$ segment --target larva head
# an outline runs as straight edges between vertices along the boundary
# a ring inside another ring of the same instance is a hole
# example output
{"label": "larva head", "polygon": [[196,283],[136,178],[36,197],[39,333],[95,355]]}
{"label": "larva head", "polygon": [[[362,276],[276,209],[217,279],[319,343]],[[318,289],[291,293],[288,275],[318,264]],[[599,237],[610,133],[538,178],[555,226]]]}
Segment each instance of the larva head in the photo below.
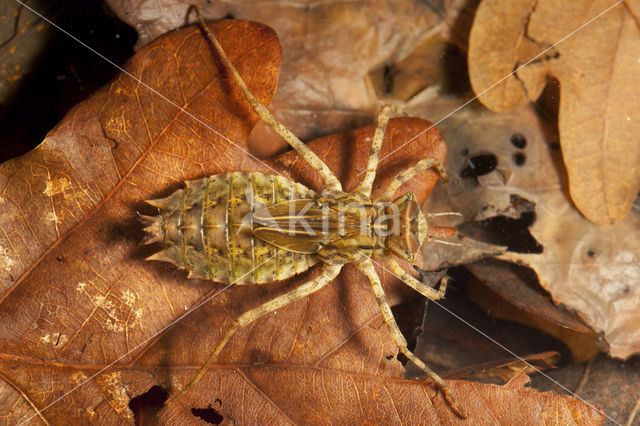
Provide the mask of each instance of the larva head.
{"label": "larva head", "polygon": [[427,222],[417,202],[413,193],[408,193],[394,201],[391,210],[387,215],[393,224],[389,230],[390,234],[385,238],[385,247],[401,258],[411,262],[415,261],[417,253],[427,236]]}

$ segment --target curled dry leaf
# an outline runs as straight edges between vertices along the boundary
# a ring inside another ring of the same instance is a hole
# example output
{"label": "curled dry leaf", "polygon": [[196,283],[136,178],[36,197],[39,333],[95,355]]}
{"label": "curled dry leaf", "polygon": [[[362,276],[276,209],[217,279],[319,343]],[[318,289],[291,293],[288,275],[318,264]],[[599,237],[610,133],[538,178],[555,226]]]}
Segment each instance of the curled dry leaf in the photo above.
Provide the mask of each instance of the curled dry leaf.
{"label": "curled dry leaf", "polygon": [[[640,240],[628,237],[640,233],[640,216],[634,211],[613,226],[599,227],[584,219],[567,200],[566,180],[562,175],[562,156],[548,136],[548,131],[530,106],[515,111],[496,115],[472,109],[467,109],[439,125],[449,148],[447,167],[451,176],[447,185],[438,186],[428,200],[440,200],[439,209],[462,212],[468,221],[481,220],[498,215],[519,217],[519,200],[527,200],[534,204],[536,219],[529,229],[531,234],[542,247],[542,253],[520,253],[511,251],[499,256],[503,259],[524,264],[535,270],[541,285],[548,291],[555,302],[576,311],[589,326],[602,335],[612,356],[625,358],[640,352],[640,335],[638,331],[640,296],[640,288],[637,284],[640,273]],[[478,178],[461,176],[471,160],[480,155],[495,155],[494,167]]]}
{"label": "curled dry leaf", "polygon": [[538,316],[566,328],[585,333],[591,331],[581,321],[551,302],[547,295],[542,294],[530,286],[529,276],[523,274],[521,270],[511,263],[486,260],[465,266],[481,281],[494,292],[510,303],[525,311]]}
{"label": "curled dry leaf", "polygon": [[446,373],[445,377],[450,378],[479,377],[498,377],[508,386],[524,387],[525,384],[529,383],[529,378],[522,381],[516,380],[522,374],[527,375],[554,368],[556,364],[560,361],[560,353],[552,351],[547,351],[541,353],[525,356],[521,359],[515,358],[511,358],[504,360],[494,361],[475,365],[471,367],[451,370]]}
{"label": "curled dry leaf", "polygon": [[640,97],[635,89],[640,69],[640,37],[638,22],[622,2],[611,0],[539,0],[519,0],[507,2],[490,0],[480,3],[471,33],[469,48],[469,71],[472,87],[482,103],[495,112],[509,110],[538,98],[551,75],[560,82],[559,128],[563,157],[568,172],[570,196],[582,214],[596,224],[611,224],[627,214],[640,188],[640,144],[636,143],[640,129]]}
{"label": "curled dry leaf", "polygon": [[[142,260],[152,249],[139,246],[142,235],[135,211],[144,208],[142,200],[173,192],[185,179],[231,171],[268,171],[270,167],[317,190],[319,179],[311,168],[292,152],[265,165],[241,151],[255,117],[237,89],[226,80],[198,29],[190,28],[163,37],[138,53],[127,65],[127,70],[157,92],[124,74],[71,112],[35,151],[2,165],[1,227],[3,296],[0,305],[0,376],[3,417],[13,424],[39,415],[43,421],[112,422],[132,421],[127,400],[158,384],[172,389],[192,376],[233,316],[312,277],[316,270],[277,285],[234,287],[228,290],[208,282],[185,279],[185,273]],[[396,351],[365,279],[348,266],[337,281],[322,291],[267,316],[237,334],[197,388],[180,403],[203,407],[218,404],[224,417],[235,422],[344,420],[381,421],[456,421],[456,417],[429,384],[401,379],[404,369],[394,357]],[[507,422],[540,413],[569,421],[599,421],[602,414],[571,398],[455,381],[450,383],[474,420],[489,421],[498,413]],[[267,103],[275,90],[280,57],[274,32],[263,25],[237,21],[213,23],[212,28],[258,98]],[[431,155],[444,159],[445,143],[428,122],[415,118],[390,121],[382,155],[421,133],[415,142],[382,161],[375,186],[378,191],[392,175],[420,157]],[[310,145],[351,190],[357,184],[359,171],[365,168],[373,127],[314,141]],[[429,170],[406,186],[424,201],[437,176]],[[177,405],[164,414],[164,421],[193,421],[192,412]],[[405,294],[394,289],[391,277],[382,275],[393,304]],[[213,299],[196,310],[198,304],[214,294]],[[301,414],[299,406],[314,408]]]}
{"label": "curled dry leaf", "polygon": [[[580,362],[602,352],[603,348],[600,336],[585,325],[577,326],[581,322],[564,307],[553,304],[548,295],[543,295],[535,272],[530,268],[503,261],[503,265],[497,270],[474,270],[475,274],[479,279],[468,282],[465,288],[469,295],[480,308],[490,313],[492,318],[504,320],[524,325],[543,332],[561,341],[568,349],[567,353],[562,353],[562,363],[573,362]],[[509,278],[495,289],[496,278],[495,273],[502,273],[502,269],[508,270],[503,274]],[[509,277],[509,270],[517,270],[519,278],[514,280]],[[505,296],[506,291],[514,294],[512,296]],[[468,270],[474,269],[465,267]]]}

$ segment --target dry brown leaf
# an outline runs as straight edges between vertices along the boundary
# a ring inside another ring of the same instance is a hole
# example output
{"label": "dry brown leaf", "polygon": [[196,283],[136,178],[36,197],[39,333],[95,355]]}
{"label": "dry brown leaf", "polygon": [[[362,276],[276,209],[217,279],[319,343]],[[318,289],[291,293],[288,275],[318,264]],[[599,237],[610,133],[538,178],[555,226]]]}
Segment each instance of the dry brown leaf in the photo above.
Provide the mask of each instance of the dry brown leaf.
{"label": "dry brown leaf", "polygon": [[[443,269],[455,266],[468,264],[490,256],[496,256],[502,254],[507,250],[507,246],[501,246],[484,242],[459,234],[455,236],[457,237],[447,240],[457,245],[442,244],[435,241],[427,242],[422,246],[423,268],[430,271]],[[429,201],[427,206],[437,205],[438,201]],[[422,210],[426,213],[434,212],[427,207]]]}
{"label": "dry brown leaf", "polygon": [[[527,107],[511,112],[497,115],[471,108],[438,125],[448,143],[449,153],[447,165],[451,178],[447,185],[439,186],[429,198],[427,208],[434,210],[430,203],[439,200],[438,210],[462,211],[466,220],[477,221],[498,215],[518,217],[520,212],[513,200],[528,200],[535,205],[536,220],[529,229],[531,234],[544,250],[540,254],[508,252],[501,256],[507,260],[523,263],[536,271],[541,285],[550,293],[555,303],[562,304],[578,313],[585,322],[597,332],[602,334],[612,356],[625,358],[640,351],[640,334],[638,330],[640,298],[640,290],[637,285],[640,274],[640,239],[628,237],[640,233],[640,217],[635,210],[617,224],[607,227],[599,227],[584,219],[568,201],[566,183],[562,175],[562,158],[547,130],[532,108]],[[460,177],[460,173],[474,156],[489,153],[496,156],[495,169],[477,179]],[[521,135],[526,142],[526,148],[517,148],[511,141],[513,135]],[[525,161],[518,166],[518,158]]]}
{"label": "dry brown leaf", "polygon": [[[212,54],[199,31],[193,28],[164,38],[143,53],[132,58],[127,67],[130,73],[160,92],[166,99],[125,75],[70,112],[39,147],[23,157],[4,163],[0,168],[2,195],[0,199],[0,251],[2,359],[15,363],[9,370],[2,369],[3,376],[31,406],[41,409],[97,371],[99,366],[116,360],[177,317],[173,305],[190,307],[211,285],[185,282],[174,277],[174,286],[166,286],[170,278],[158,279],[157,271],[142,262],[137,248],[141,235],[135,213],[144,199],[180,185],[181,180],[232,169],[252,168],[253,162],[181,111],[183,107],[222,131],[229,140],[245,141],[255,118],[249,108],[235,103],[243,97],[236,89],[229,98],[230,89],[212,62]],[[231,25],[223,23],[216,27],[224,32],[221,40],[259,98],[268,102],[275,90],[280,61],[279,46],[271,28],[240,22]],[[53,406],[52,417],[65,413],[72,418],[91,420],[91,411],[103,398],[88,388],[71,400]],[[12,404],[2,404],[4,418],[13,423],[35,411],[11,411]],[[105,419],[118,419],[117,413],[105,413]],[[84,409],[71,411],[73,400]],[[46,376],[38,376],[38,366],[45,368]]]}
{"label": "dry brown leaf", "polygon": [[[81,107],[77,107],[53,130],[39,147],[23,157],[2,164],[0,171],[2,182],[2,206],[1,227],[6,230],[1,237],[0,276],[4,285],[0,293],[4,298],[18,278],[29,272],[35,262],[50,250],[50,246],[78,226],[87,226],[87,215],[103,207],[105,197],[113,198],[116,189],[127,188],[130,192],[148,195],[170,186],[177,187],[182,180],[201,175],[206,169],[211,173],[228,164],[242,167],[243,155],[235,157],[223,150],[188,149],[188,144],[198,136],[189,129],[180,129],[185,135],[169,132],[165,122],[176,119],[178,111],[191,98],[203,103],[193,90],[218,69],[211,67],[211,56],[206,49],[188,46],[173,46],[178,40],[168,38],[157,51],[133,58],[128,68],[151,87],[141,86],[138,92],[134,91],[137,83],[125,75],[120,76],[121,83],[110,92],[106,89],[91,98]],[[137,208],[122,201],[115,209],[110,210],[105,219],[113,223],[100,231],[107,242],[117,248],[127,227],[138,227],[127,211]],[[265,54],[273,60],[265,64],[262,74],[253,75],[257,95],[262,96],[274,91],[276,83],[269,73],[277,72],[279,65],[279,47],[273,34],[270,41],[274,46]],[[225,135],[230,141],[239,140],[251,126],[241,120],[252,113],[247,109],[218,126],[225,129]],[[223,100],[201,112],[201,116],[212,117],[226,105]],[[148,152],[150,142],[160,140],[169,147],[159,153]],[[143,163],[135,170],[140,155],[150,155],[152,167]],[[185,64],[177,64],[172,58],[176,51],[186,57]],[[160,90],[160,83],[167,86],[164,100],[151,90]],[[72,259],[62,254],[56,262],[66,266]],[[179,146],[183,137],[183,152],[172,154],[170,148]],[[225,94],[229,89],[225,87],[212,86],[210,90]],[[146,65],[152,55],[158,64],[152,69]],[[197,32],[187,40],[197,44]],[[159,181],[157,188],[149,188],[149,182]],[[136,175],[133,170],[147,171],[148,175]],[[187,122],[170,122],[174,126],[191,124]],[[174,77],[188,73],[182,82]],[[193,49],[191,53],[181,53],[181,49]],[[255,29],[254,39],[260,35],[260,29]],[[240,34],[243,28],[230,27]],[[79,252],[78,261],[87,254]],[[136,106],[124,109],[128,102]],[[239,37],[230,31],[229,38]],[[249,71],[258,67],[252,62]],[[207,123],[215,123],[214,119],[207,119]],[[248,58],[261,63],[265,60]],[[189,165],[180,168],[181,162]]]}
{"label": "dry brown leaf", "polygon": [[[232,287],[189,315],[199,302],[223,288],[209,282],[186,279],[183,272],[142,260],[151,249],[138,247],[142,236],[135,211],[144,208],[142,200],[173,192],[186,179],[234,170],[268,171],[265,167],[201,124],[205,122],[242,147],[255,117],[237,89],[222,77],[200,32],[193,27],[163,37],[133,57],[126,70],[161,93],[164,99],[125,74],[72,111],[35,151],[2,165],[1,233],[3,298],[0,303],[0,370],[3,417],[13,424],[34,417],[53,422],[132,422],[128,400],[157,384],[172,386],[189,378],[200,365],[226,323],[245,309],[293,287],[318,272],[312,271],[280,285]],[[242,423],[273,420],[362,419],[366,421],[453,421],[457,419],[441,397],[427,384],[399,378],[404,372],[366,280],[351,267],[346,267],[340,278],[324,290],[265,317],[238,333],[194,392],[183,398],[181,404],[218,404],[227,419]],[[498,416],[508,422],[539,414],[572,422],[602,421],[601,413],[571,398],[462,382],[451,382],[473,419],[483,423]],[[274,32],[264,26],[239,21],[214,23],[211,27],[257,96],[267,103],[274,91],[280,58]],[[436,129],[425,132],[430,123],[416,119],[391,120],[382,155],[423,131],[414,143],[382,161],[375,186],[378,191],[396,172],[428,154],[444,159],[445,146]],[[342,136],[320,139],[309,144],[350,189],[355,188],[359,171],[365,167],[373,127]],[[317,190],[319,178],[310,167],[291,152],[269,164],[277,170]],[[406,186],[424,200],[437,178],[430,170]],[[164,420],[197,421],[191,412],[175,405]],[[382,275],[393,304],[406,294],[391,286],[393,279]],[[153,338],[179,318],[185,318],[163,335]],[[112,362],[114,368],[100,371]]]}
{"label": "dry brown leaf", "polygon": [[640,1],[638,0],[624,0],[625,5],[629,10],[634,19],[637,23],[640,23]]}
{"label": "dry brown leaf", "polygon": [[[528,93],[531,89],[524,89],[519,79],[515,76],[509,77],[492,89],[489,88],[511,73],[514,69],[514,64],[519,65],[532,59],[530,46],[531,42],[525,35],[527,20],[536,2],[529,0],[517,0],[508,2],[490,1],[483,2],[477,9],[469,40],[468,63],[470,79],[474,92],[478,95],[481,102],[494,111],[498,112],[512,109],[529,101]],[[532,99],[536,99],[543,88],[538,86],[531,94]],[[546,61],[542,65],[546,68]]]}
{"label": "dry brown leaf", "polygon": [[572,199],[582,214],[596,224],[610,224],[627,214],[640,188],[640,145],[635,141],[640,129],[640,97],[635,89],[639,69],[640,35],[637,22],[622,3],[611,0],[562,0],[520,0],[508,2],[492,0],[482,2],[478,9],[471,34],[469,53],[469,71],[472,85],[481,102],[493,111],[505,111],[537,99],[551,76],[559,80],[561,89],[559,119],[560,137],[564,161],[567,168]]}

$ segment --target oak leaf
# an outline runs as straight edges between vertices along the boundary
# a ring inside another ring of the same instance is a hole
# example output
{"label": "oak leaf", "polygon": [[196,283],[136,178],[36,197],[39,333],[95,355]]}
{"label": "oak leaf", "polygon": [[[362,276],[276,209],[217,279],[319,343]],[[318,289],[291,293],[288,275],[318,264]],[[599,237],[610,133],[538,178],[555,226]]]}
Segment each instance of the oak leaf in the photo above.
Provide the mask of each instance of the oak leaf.
{"label": "oak leaf", "polygon": [[[3,293],[0,302],[0,376],[2,416],[11,424],[37,417],[44,422],[132,422],[129,400],[157,384],[172,391],[195,373],[224,328],[236,314],[292,288],[318,273],[314,270],[276,285],[230,287],[186,278],[185,272],[143,261],[153,248],[139,246],[143,236],[135,213],[146,208],[142,200],[170,194],[188,179],[232,171],[279,172],[318,190],[318,175],[293,152],[265,163],[247,154],[245,141],[256,118],[235,85],[229,82],[198,28],[189,28],[158,39],[131,59],[123,75],[70,112],[37,149],[1,166],[0,234]],[[281,422],[344,421],[456,421],[456,417],[430,384],[403,379],[404,371],[365,278],[348,265],[338,279],[322,291],[270,314],[238,333],[195,389],[164,414],[163,421],[198,421],[189,408],[216,406],[226,419],[242,423],[273,420]],[[602,414],[577,400],[528,390],[452,381],[451,385],[473,420],[514,422],[537,414],[576,423],[601,421]],[[281,53],[274,32],[265,26],[242,21],[223,21],[210,25],[258,99],[268,104],[275,90]],[[445,159],[445,145],[439,134],[429,123],[418,119],[391,120],[383,145],[383,156],[415,136],[415,141],[382,161],[374,190],[379,191],[394,174],[426,155]],[[369,127],[341,136],[325,137],[309,144],[339,177],[348,191],[354,189],[366,164],[373,128]],[[434,172],[428,171],[405,185],[423,202],[437,179]],[[381,274],[392,304],[407,296],[388,275]]]}
{"label": "oak leaf", "polygon": [[609,0],[540,0],[519,0],[507,2],[488,0],[479,5],[469,41],[469,73],[473,89],[483,104],[493,111],[509,110],[538,98],[549,79],[553,77],[560,82],[559,130],[564,162],[568,172],[570,194],[575,204],[586,218],[597,224],[610,224],[627,215],[640,188],[640,146],[636,141],[640,128],[640,97],[635,89],[638,73],[638,53],[640,49],[638,22],[624,2]]}

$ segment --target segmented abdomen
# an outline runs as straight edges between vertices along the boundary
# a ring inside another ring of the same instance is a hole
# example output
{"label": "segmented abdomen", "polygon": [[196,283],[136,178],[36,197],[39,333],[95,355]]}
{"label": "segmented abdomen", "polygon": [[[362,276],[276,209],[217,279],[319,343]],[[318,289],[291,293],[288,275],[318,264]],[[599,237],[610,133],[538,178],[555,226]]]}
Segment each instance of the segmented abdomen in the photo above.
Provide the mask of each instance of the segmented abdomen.
{"label": "segmented abdomen", "polygon": [[238,172],[218,175],[186,182],[186,188],[178,190],[167,198],[147,201],[160,209],[159,217],[164,237],[162,241],[166,247],[148,259],[166,261],[188,270],[190,278],[211,279],[218,282],[239,284],[266,283],[285,279],[302,272],[315,264],[317,260],[313,256],[285,251],[254,237],[252,213],[266,206],[287,200],[315,198],[315,192],[300,184],[279,176],[256,173],[242,173]]}

